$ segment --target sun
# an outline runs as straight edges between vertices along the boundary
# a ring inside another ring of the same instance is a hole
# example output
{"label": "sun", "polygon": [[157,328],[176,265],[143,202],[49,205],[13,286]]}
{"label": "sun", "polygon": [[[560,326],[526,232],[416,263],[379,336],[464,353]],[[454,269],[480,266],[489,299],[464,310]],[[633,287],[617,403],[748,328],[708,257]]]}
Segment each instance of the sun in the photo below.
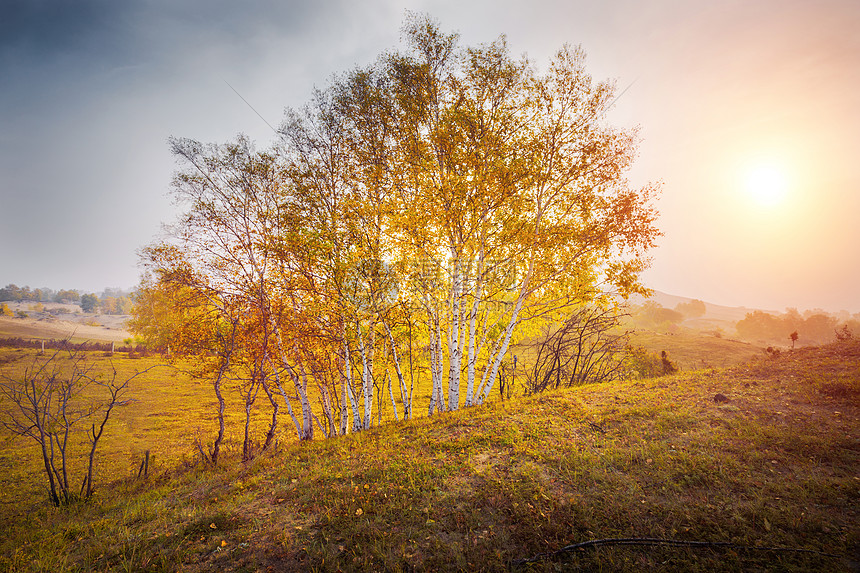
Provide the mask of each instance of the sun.
{"label": "sun", "polygon": [[788,180],[784,171],[772,165],[759,165],[749,170],[745,179],[745,190],[753,200],[763,207],[773,207],[783,202],[787,194],[788,188]]}

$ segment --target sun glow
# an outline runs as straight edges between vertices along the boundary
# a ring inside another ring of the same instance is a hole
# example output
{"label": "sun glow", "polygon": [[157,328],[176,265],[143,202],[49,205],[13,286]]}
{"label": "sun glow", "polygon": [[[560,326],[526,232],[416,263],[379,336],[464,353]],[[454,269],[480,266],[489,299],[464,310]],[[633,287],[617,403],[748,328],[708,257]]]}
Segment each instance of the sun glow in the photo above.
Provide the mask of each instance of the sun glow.
{"label": "sun glow", "polygon": [[788,188],[788,180],[783,170],[771,165],[759,165],[749,170],[745,179],[745,191],[760,205],[766,207],[773,207],[783,202],[787,194]]}

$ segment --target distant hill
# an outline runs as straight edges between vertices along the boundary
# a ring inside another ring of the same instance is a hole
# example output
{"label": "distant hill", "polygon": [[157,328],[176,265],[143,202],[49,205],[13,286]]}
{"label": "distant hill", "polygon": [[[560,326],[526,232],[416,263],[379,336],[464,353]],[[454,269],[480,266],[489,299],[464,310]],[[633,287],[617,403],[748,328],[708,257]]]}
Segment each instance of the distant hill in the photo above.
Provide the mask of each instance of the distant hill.
{"label": "distant hill", "polygon": [[[763,310],[771,313],[778,314],[778,311],[762,309],[756,309],[744,307],[733,307],[725,306],[703,301],[706,306],[706,313],[704,317],[695,320],[709,322],[717,321],[722,322],[736,322],[744,318],[747,314],[756,310]],[[697,299],[665,293],[660,291],[654,290],[652,295],[647,298],[640,295],[634,295],[630,297],[631,304],[640,305],[649,300],[661,305],[665,308],[674,308],[680,303],[686,303]]]}

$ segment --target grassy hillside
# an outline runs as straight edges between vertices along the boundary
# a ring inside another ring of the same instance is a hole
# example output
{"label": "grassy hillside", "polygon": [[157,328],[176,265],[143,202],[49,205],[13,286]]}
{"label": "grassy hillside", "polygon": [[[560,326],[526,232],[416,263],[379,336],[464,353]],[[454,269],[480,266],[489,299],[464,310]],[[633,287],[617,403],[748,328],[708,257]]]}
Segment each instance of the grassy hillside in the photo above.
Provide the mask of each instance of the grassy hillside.
{"label": "grassy hillside", "polygon": [[[24,487],[1,505],[0,569],[15,571],[45,570],[250,571],[313,570],[627,570],[632,571],[847,570],[860,559],[860,536],[856,527],[860,508],[860,343],[853,341],[717,371],[700,371],[652,380],[594,385],[413,421],[386,424],[369,432],[305,444],[289,443],[245,466],[231,452],[218,470],[166,462],[147,480],[122,479],[101,487],[93,503],[53,510]],[[168,396],[158,414],[142,401],[139,411],[123,410],[117,420],[134,437],[145,431],[152,444],[187,443],[197,421],[192,387],[184,386],[185,398],[176,395],[177,380],[155,376],[146,394]],[[553,553],[572,543],[598,539],[635,537],[728,543],[722,546],[610,545]],[[18,450],[3,441],[3,472],[17,463]],[[164,420],[155,428],[144,420]],[[717,392],[729,401],[714,402]],[[182,453],[161,453],[162,460]],[[121,470],[130,476],[133,463]]]}
{"label": "grassy hillside", "polygon": [[662,351],[668,352],[670,359],[682,370],[696,370],[706,368],[719,368],[741,364],[765,355],[764,349],[742,341],[717,337],[689,329],[679,329],[678,333],[668,334],[645,330],[638,330],[633,333],[630,341],[632,345],[645,348],[658,354]]}

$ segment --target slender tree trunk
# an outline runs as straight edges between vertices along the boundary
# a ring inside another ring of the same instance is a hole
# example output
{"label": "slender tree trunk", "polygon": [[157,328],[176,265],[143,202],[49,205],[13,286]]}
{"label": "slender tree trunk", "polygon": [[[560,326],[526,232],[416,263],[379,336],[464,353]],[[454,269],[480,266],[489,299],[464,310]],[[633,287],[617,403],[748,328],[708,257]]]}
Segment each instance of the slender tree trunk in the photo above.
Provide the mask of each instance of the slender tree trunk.
{"label": "slender tree trunk", "polygon": [[57,435],[55,433],[55,440],[60,451],[62,478],[62,488],[68,498],[70,489],[68,477],[67,458],[66,454],[67,452],[68,440],[71,424],[69,423],[67,410],[72,391],[71,379],[68,386],[62,385],[60,398],[61,406],[61,413],[63,421],[63,439],[61,444]]}
{"label": "slender tree trunk", "polygon": [[313,414],[310,402],[307,395],[307,375],[304,366],[303,361],[297,359],[299,370],[299,375],[294,378],[298,395],[302,406],[303,420],[302,433],[302,440],[312,440],[314,436],[313,425]]}
{"label": "slender tree trunk", "polygon": [[392,404],[393,412],[395,421],[398,421],[398,413],[396,404],[393,393],[392,385],[391,381],[390,372],[386,371],[390,400]]}
{"label": "slender tree trunk", "polygon": [[415,385],[415,369],[413,365],[413,343],[412,324],[411,319],[408,319],[409,329],[409,363],[410,383],[410,387],[407,395],[408,399],[406,403],[408,404],[408,408],[404,413],[404,417],[407,419],[413,419],[413,393]]}
{"label": "slender tree trunk", "polygon": [[441,359],[442,359],[439,345],[437,343],[437,330],[435,330],[433,324],[428,321],[428,329],[430,337],[429,344],[429,357],[431,376],[431,394],[428,414],[432,415],[436,409],[441,413],[444,409],[444,405],[440,399],[442,370]]}
{"label": "slender tree trunk", "polygon": [[[39,441],[41,446],[43,462],[49,483],[51,501],[56,506],[60,506],[60,500],[54,478],[51,459],[48,449],[46,446],[46,440],[51,441],[51,436],[44,431],[42,414],[38,409],[34,409],[36,424],[40,436]],[[35,387],[33,384],[33,389],[35,392]]]}
{"label": "slender tree trunk", "polygon": [[326,437],[330,437],[331,434],[337,435],[337,426],[335,423],[333,410],[332,408],[330,395],[327,386],[321,383],[318,383],[318,388],[320,392],[322,401],[323,409],[329,430],[325,431]]}
{"label": "slender tree trunk", "polygon": [[352,430],[355,432],[362,430],[358,400],[353,387],[352,372],[352,367],[350,359],[350,350],[345,334],[344,336],[345,363],[346,389],[348,398],[353,414],[353,426]]}
{"label": "slender tree trunk", "polygon": [[298,438],[301,439],[302,434],[301,431],[301,426],[292,408],[290,400],[280,382],[280,374],[277,368],[273,367],[275,385],[285,402],[287,409],[296,429]]}
{"label": "slender tree trunk", "polygon": [[462,284],[461,261],[456,257],[456,253],[452,248],[453,265],[452,284],[450,296],[451,300],[449,305],[450,311],[450,322],[448,332],[449,371],[448,376],[448,409],[454,411],[458,409],[459,402],[460,375],[462,356],[460,340],[461,314],[460,310],[462,302],[461,298]]}
{"label": "slender tree trunk", "polygon": [[59,451],[61,464],[60,469],[60,473],[57,477],[61,485],[61,490],[68,499],[70,489],[68,483],[68,477],[66,461],[66,452],[68,428],[66,428],[64,434],[64,439],[62,445],[58,434],[54,434],[55,442]]}
{"label": "slender tree trunk", "polygon": [[370,429],[372,422],[373,394],[373,388],[371,367],[369,363],[369,353],[359,326],[358,337],[359,348],[362,364],[362,388],[364,399],[364,416],[362,429]]}
{"label": "slender tree trunk", "polygon": [[494,359],[486,385],[483,390],[483,394],[479,395],[477,404],[482,404],[489,396],[496,378],[499,367],[508,349],[510,341],[526,296],[533,269],[533,262],[530,262],[528,271],[521,287],[520,292],[510,319],[504,333],[503,342]]}
{"label": "slender tree trunk", "polygon": [[442,347],[441,326],[437,321],[437,329],[435,343],[436,356],[437,358],[436,362],[437,366],[435,386],[437,395],[437,411],[444,412],[448,410],[448,406],[446,403],[446,398],[443,383],[444,370],[443,372],[444,357]]}
{"label": "slender tree trunk", "polygon": [[262,447],[262,451],[266,451],[272,445],[277,430],[278,418],[280,406],[267,381],[267,377],[263,376],[261,383],[266,395],[269,400],[272,407],[272,415],[269,428],[266,435],[264,443]]}
{"label": "slender tree trunk", "polygon": [[348,411],[347,380],[345,376],[341,373],[341,392],[340,415],[340,435],[346,435],[348,426]]}
{"label": "slender tree trunk", "polygon": [[259,384],[255,378],[252,378],[248,389],[245,395],[245,418],[244,429],[243,452],[243,461],[249,461],[253,456],[252,445],[250,441],[250,422],[252,406],[256,399],[259,388]]}
{"label": "slender tree trunk", "polygon": [[110,386],[111,400],[105,409],[105,413],[97,432],[95,424],[92,425],[91,432],[91,448],[89,454],[88,465],[88,469],[85,480],[86,487],[85,498],[89,500],[92,496],[94,487],[93,484],[94,462],[97,446],[113,408],[117,404],[122,387],[118,388],[112,385]]}
{"label": "slender tree trunk", "polygon": [[392,332],[386,321],[383,320],[382,323],[386,330],[388,337],[400,391],[401,395],[401,399],[404,405],[404,419],[408,419],[410,407],[408,404],[408,395],[407,397],[405,382],[401,367],[400,360],[393,337]]}
{"label": "slender tree trunk", "polygon": [[346,332],[344,328],[343,338],[342,359],[343,369],[341,373],[341,428],[340,435],[346,435],[348,426],[348,399],[352,404],[355,411],[355,405],[350,392],[348,397],[348,387],[351,387],[351,366],[349,358],[349,351],[348,342],[346,338]]}
{"label": "slender tree trunk", "polygon": [[225,433],[225,422],[224,418],[225,408],[225,401],[221,389],[222,380],[229,366],[230,359],[229,355],[222,363],[217,376],[213,384],[216,397],[218,401],[218,414],[219,430],[210,455],[210,460],[213,466],[217,466],[220,452],[220,447],[223,441]]}
{"label": "slender tree trunk", "polygon": [[47,435],[49,441],[50,449],[49,457],[51,470],[57,485],[58,491],[62,498],[62,501],[68,501],[68,491],[63,486],[63,482],[61,476],[56,467],[55,462],[55,450],[54,445],[55,439],[55,435],[49,432]]}
{"label": "slender tree trunk", "polygon": [[307,381],[304,372],[304,368],[301,360],[297,360],[302,374],[302,380],[296,375],[288,361],[280,328],[275,321],[273,316],[270,320],[275,337],[282,362],[285,368],[291,371],[291,375],[294,381],[297,395],[299,399],[302,409],[302,424],[298,431],[300,440],[313,440],[313,422],[310,402],[307,397],[306,386]]}
{"label": "slender tree trunk", "polygon": [[220,447],[223,441],[225,433],[225,422],[224,418],[225,408],[225,401],[221,390],[223,379],[230,366],[232,355],[235,350],[236,338],[236,330],[238,326],[238,320],[234,316],[231,320],[231,329],[229,341],[229,348],[226,344],[226,340],[222,339],[225,344],[225,351],[216,378],[213,383],[214,390],[218,403],[218,414],[219,430],[210,455],[210,460],[213,466],[217,466],[220,453]]}
{"label": "slender tree trunk", "polygon": [[465,406],[473,406],[474,396],[475,371],[478,352],[476,346],[477,317],[482,294],[483,278],[483,253],[481,253],[478,263],[478,267],[476,271],[477,279],[475,290],[475,298],[470,310],[468,336],[467,381],[467,390]]}

